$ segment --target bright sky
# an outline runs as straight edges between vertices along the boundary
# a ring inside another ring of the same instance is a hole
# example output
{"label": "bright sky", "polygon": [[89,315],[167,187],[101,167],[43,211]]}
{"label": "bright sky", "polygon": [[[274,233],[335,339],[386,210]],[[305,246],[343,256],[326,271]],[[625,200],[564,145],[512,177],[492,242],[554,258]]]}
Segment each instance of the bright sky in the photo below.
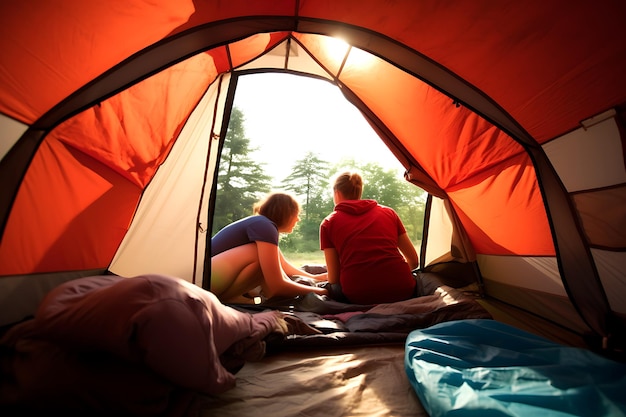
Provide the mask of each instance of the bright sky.
{"label": "bright sky", "polygon": [[301,76],[274,73],[242,76],[239,80],[234,105],[243,111],[245,119],[245,132],[253,147],[263,144],[255,154],[256,158],[265,163],[269,174],[274,176],[277,183],[290,173],[295,161],[302,159],[307,152],[311,151],[319,155],[320,159],[335,163],[347,157],[363,163],[375,162],[385,168],[397,169],[400,177],[405,170],[372,129],[357,109],[343,97],[338,88],[328,82]]}

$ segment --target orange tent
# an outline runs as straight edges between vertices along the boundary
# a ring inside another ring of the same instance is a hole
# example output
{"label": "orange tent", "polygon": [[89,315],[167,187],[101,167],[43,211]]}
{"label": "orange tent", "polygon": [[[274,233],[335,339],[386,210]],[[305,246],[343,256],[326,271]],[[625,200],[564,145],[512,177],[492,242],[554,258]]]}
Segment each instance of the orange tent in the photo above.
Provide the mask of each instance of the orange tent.
{"label": "orange tent", "polygon": [[205,264],[206,230],[212,216],[211,189],[238,77],[257,72],[277,71],[316,77],[336,85],[364,115],[406,169],[406,178],[429,192],[429,214],[422,256],[423,268],[461,261],[474,266],[488,299],[510,304],[611,348],[626,319],[623,298],[626,294],[626,180],[623,120],[626,101],[626,4],[620,1],[520,1],[448,3],[437,1],[326,1],[282,0],[211,2],[186,1],[168,2],[109,1],[102,4],[71,0],[58,3],[39,1],[3,3],[0,21],[0,125],[2,129],[0,173],[0,290],[3,325],[30,315],[43,293],[62,281],[103,271],[124,275],[151,272],[175,274],[199,285],[211,278]]}

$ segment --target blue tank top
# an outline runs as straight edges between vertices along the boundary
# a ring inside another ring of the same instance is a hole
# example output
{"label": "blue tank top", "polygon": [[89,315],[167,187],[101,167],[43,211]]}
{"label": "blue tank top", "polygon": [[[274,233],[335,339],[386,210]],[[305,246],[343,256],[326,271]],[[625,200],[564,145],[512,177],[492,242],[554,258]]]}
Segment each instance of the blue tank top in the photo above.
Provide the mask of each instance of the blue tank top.
{"label": "blue tank top", "polygon": [[213,256],[239,246],[253,242],[260,241],[278,245],[279,239],[279,234],[277,225],[266,217],[262,215],[253,215],[234,222],[226,226],[211,238],[211,256]]}

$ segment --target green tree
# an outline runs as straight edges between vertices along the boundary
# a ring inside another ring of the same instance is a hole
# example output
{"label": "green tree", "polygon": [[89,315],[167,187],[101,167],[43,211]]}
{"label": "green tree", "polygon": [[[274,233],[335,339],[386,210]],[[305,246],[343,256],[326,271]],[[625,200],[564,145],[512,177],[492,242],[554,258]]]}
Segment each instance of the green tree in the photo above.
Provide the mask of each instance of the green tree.
{"label": "green tree", "polygon": [[304,199],[303,208],[306,220],[310,218],[311,210],[310,204],[312,204],[315,196],[319,195],[321,191],[325,189],[328,184],[328,178],[327,174],[329,166],[328,162],[320,159],[318,155],[312,152],[308,152],[302,159],[296,161],[293,166],[291,174],[281,181],[284,189],[294,192],[298,196]]}
{"label": "green tree", "polygon": [[219,173],[217,184],[216,204],[212,232],[214,234],[227,224],[252,214],[252,205],[271,189],[271,177],[265,173],[263,164],[256,162],[251,156],[258,148],[250,148],[250,139],[246,136],[244,127],[245,117],[240,109],[235,106],[232,110],[226,137],[223,144],[219,167]]}
{"label": "green tree", "polygon": [[408,234],[415,245],[422,241],[423,231],[425,211],[425,204],[427,195],[425,191],[418,187],[408,182],[403,180],[401,184],[400,191],[403,196],[403,202],[401,206],[398,206],[396,210],[403,221]]}
{"label": "green tree", "polygon": [[301,200],[302,208],[301,220],[292,234],[283,238],[282,242],[285,247],[293,250],[308,251],[319,249],[319,225],[324,217],[332,210],[332,200],[330,206],[324,192],[328,187],[328,179],[329,163],[321,159],[314,152],[307,152],[303,158],[294,163],[291,174],[284,179],[281,184],[284,189],[291,191]]}
{"label": "green tree", "polygon": [[403,192],[402,181],[398,176],[397,172],[391,169],[384,169],[379,165],[375,163],[367,163],[360,168],[364,181],[363,198],[376,200],[381,204],[396,209],[401,206],[406,202],[406,197]]}

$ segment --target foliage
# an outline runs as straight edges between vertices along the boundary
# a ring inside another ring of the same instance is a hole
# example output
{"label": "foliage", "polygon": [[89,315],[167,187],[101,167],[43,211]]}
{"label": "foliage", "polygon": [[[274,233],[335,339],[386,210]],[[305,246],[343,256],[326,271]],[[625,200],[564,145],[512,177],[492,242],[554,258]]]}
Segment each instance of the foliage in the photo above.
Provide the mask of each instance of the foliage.
{"label": "foliage", "polygon": [[295,161],[291,174],[282,180],[282,188],[291,191],[301,200],[302,208],[301,219],[296,230],[289,236],[283,238],[283,245],[287,248],[293,248],[294,246],[306,251],[310,251],[317,247],[319,224],[332,208],[332,200],[330,204],[324,193],[328,186],[328,180],[327,173],[329,169],[328,162],[321,160],[318,155],[309,151],[302,159]]}
{"label": "foliage", "polygon": [[292,169],[292,173],[283,180],[282,184],[285,189],[292,191],[298,195],[305,197],[305,206],[309,208],[314,196],[321,194],[326,188],[328,184],[328,179],[326,176],[329,166],[328,162],[321,160],[318,155],[312,152],[308,152],[303,158],[295,162]]}
{"label": "foliage", "polygon": [[264,172],[263,164],[256,162],[252,155],[257,148],[250,147],[250,142],[245,133],[244,125],[245,119],[243,113],[238,108],[234,107],[231,116],[219,163],[219,173],[217,184],[216,204],[212,230],[214,234],[226,225],[247,216],[251,215],[254,203],[264,196],[271,188],[271,177]]}

